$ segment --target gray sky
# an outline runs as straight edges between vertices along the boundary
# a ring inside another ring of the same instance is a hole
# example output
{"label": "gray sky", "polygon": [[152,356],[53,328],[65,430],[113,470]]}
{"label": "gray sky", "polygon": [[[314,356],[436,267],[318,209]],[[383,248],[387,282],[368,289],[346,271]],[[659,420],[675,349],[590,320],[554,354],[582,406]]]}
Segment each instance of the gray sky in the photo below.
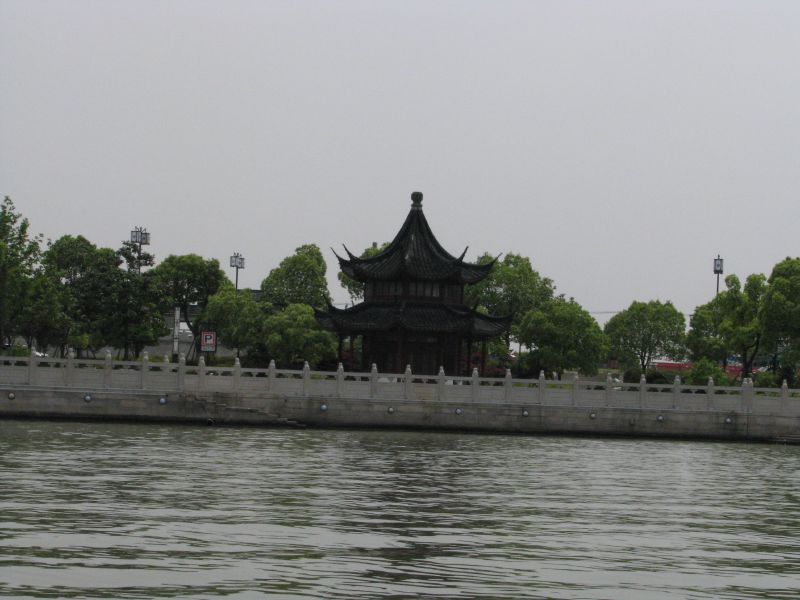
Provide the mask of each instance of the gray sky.
{"label": "gray sky", "polygon": [[800,254],[800,67],[800,2],[675,1],[340,1],[0,0],[0,195],[10,195],[35,230],[50,238],[81,233],[98,245],[117,247],[135,224],[148,227],[156,257],[193,252],[227,262],[234,250],[248,258],[239,285],[257,287],[264,276],[297,246],[312,242],[324,249],[334,300],[347,299],[335,280],[337,265],[328,247],[346,243],[353,252],[392,238],[408,213],[411,190],[423,191],[426,216],[442,244],[456,256],[469,244],[472,260],[482,251],[522,253],[563,292],[593,312],[621,310],[634,300],[669,299],[687,314],[714,294],[713,257],[722,254],[727,273],[769,272],[777,260]]}

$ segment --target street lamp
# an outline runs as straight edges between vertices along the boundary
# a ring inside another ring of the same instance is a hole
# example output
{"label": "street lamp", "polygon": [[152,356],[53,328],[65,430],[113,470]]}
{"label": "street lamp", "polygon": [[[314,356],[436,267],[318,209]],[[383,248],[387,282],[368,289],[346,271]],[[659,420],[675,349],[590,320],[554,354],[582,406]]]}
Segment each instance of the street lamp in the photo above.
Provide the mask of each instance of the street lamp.
{"label": "street lamp", "polygon": [[131,243],[137,247],[137,269],[140,274],[141,268],[141,253],[143,245],[150,245],[150,234],[145,228],[136,226],[131,232]]}
{"label": "street lamp", "polygon": [[716,293],[719,294],[719,283],[720,275],[723,274],[723,260],[718,253],[718,256],[714,260],[714,273],[716,276]]}
{"label": "street lamp", "polygon": [[235,281],[236,293],[238,296],[238,279],[239,269],[245,269],[245,258],[237,252],[230,257],[230,267],[235,268],[236,270],[236,276]]}
{"label": "street lamp", "polygon": [[[238,278],[239,270],[245,268],[245,259],[240,253],[236,252],[230,258],[230,266],[236,270],[235,284],[236,294],[238,299]],[[240,351],[237,344],[236,354],[237,358],[240,356]]]}

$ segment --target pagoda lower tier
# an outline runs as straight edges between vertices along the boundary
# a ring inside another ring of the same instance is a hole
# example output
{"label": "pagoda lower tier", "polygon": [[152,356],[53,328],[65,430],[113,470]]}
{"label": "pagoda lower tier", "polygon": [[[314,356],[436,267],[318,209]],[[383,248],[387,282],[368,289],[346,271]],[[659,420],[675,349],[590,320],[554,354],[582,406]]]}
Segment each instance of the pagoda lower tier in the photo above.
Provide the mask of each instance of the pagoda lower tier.
{"label": "pagoda lower tier", "polygon": [[468,375],[476,366],[482,374],[485,370],[486,342],[503,334],[509,328],[510,318],[485,315],[462,305],[410,301],[396,302],[367,301],[350,308],[340,309],[329,306],[327,311],[316,311],[316,318],[322,326],[339,334],[339,359],[349,367],[366,371],[375,363],[381,372],[403,372],[408,364],[415,374],[436,374],[441,366],[450,375]]}

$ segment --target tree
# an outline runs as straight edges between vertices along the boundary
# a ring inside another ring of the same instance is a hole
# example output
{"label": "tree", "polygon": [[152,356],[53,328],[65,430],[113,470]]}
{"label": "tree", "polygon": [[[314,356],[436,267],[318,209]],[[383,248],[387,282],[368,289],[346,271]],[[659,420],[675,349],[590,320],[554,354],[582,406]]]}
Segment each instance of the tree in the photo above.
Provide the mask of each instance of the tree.
{"label": "tree", "polygon": [[732,274],[725,278],[726,290],[718,295],[718,299],[722,316],[719,329],[725,344],[740,356],[742,363],[742,378],[751,376],[753,362],[761,347],[762,341],[762,327],[759,312],[762,300],[767,290],[767,280],[763,274],[752,274],[747,279],[743,289],[737,276]]}
{"label": "tree", "polygon": [[16,212],[15,206],[7,195],[0,206],[0,343],[18,332],[20,315],[27,302],[32,277],[40,257],[41,236],[30,237],[28,220]]}
{"label": "tree", "polygon": [[113,251],[99,249],[84,237],[66,235],[49,244],[43,256],[42,263],[46,276],[59,286],[59,307],[64,319],[60,339],[53,343],[64,351],[67,346],[75,347],[79,355],[85,350],[105,345],[105,338],[102,334],[100,323],[104,317],[110,278],[118,270],[119,262]]}
{"label": "tree", "polygon": [[265,342],[269,352],[279,366],[286,368],[301,368],[305,360],[312,366],[316,366],[319,362],[336,357],[336,340],[330,332],[322,330],[315,320],[313,308],[305,304],[291,304],[283,310],[266,318],[264,324]]}
{"label": "tree", "polygon": [[660,356],[664,356],[674,359],[680,359],[684,353],[685,318],[669,301],[664,303],[657,301],[644,302],[634,301],[627,309],[615,315],[606,323],[605,332],[609,339],[611,357],[621,362],[624,366],[632,368],[638,366],[642,372],[648,369],[653,359]]}
{"label": "tree", "polygon": [[787,258],[774,266],[768,281],[768,289],[764,295],[760,315],[765,337],[773,348],[780,364],[774,365],[776,371],[780,370],[781,379],[786,379],[789,384],[793,384],[795,380],[796,365],[800,360],[800,258],[791,258]]}
{"label": "tree", "polygon": [[326,277],[326,264],[321,252],[315,244],[307,244],[297,248],[294,254],[282,260],[278,267],[271,270],[268,276],[262,281],[261,288],[265,301],[279,309],[283,309],[292,304],[307,304],[312,306],[323,307],[329,302],[329,296]]}
{"label": "tree", "polygon": [[[346,290],[351,300],[354,304],[364,298],[364,283],[356,280],[352,278],[340,270],[337,276],[341,286]],[[379,246],[375,243],[371,246],[365,249],[360,256],[360,258],[369,258],[378,255],[389,246],[388,241]]]}
{"label": "tree", "polygon": [[587,375],[595,374],[601,361],[607,352],[607,338],[593,317],[571,298],[567,300],[559,296],[544,303],[524,316],[519,327],[519,340],[537,354],[536,359],[541,368],[561,374],[566,369],[576,369]]}
{"label": "tree", "polygon": [[730,354],[731,350],[721,332],[720,328],[722,320],[722,308],[719,295],[711,301],[696,308],[690,319],[690,328],[686,338],[686,344],[691,359],[695,362],[705,358],[720,364],[725,365]]}
{"label": "tree", "polygon": [[141,267],[154,264],[152,255],[135,251],[131,242],[123,242],[123,246],[116,253],[117,260],[125,265],[125,269],[118,268],[116,272],[110,274],[108,293],[106,297],[105,330],[108,343],[123,351],[123,357],[126,361],[132,356],[138,356],[145,346],[156,343],[159,337],[167,332],[163,316],[161,295],[156,277],[150,272],[141,273]]}
{"label": "tree", "polygon": [[[497,262],[488,277],[478,283],[465,288],[465,304],[485,309],[488,313],[501,316],[512,315],[511,329],[506,335],[506,343],[509,347],[512,340],[520,341],[519,330],[522,320],[528,312],[542,305],[553,298],[555,288],[551,279],[542,277],[532,266],[528,258],[508,252],[502,260]],[[486,264],[494,259],[486,253],[478,258],[478,264]]]}
{"label": "tree", "polygon": [[[209,299],[226,283],[230,282],[216,259],[204,259],[195,253],[186,255],[171,255],[149,272],[161,296],[161,309],[164,314],[175,307],[179,308],[181,317],[186,323],[198,343],[201,325],[206,317],[205,312]],[[195,311],[190,311],[190,307],[196,307]]]}
{"label": "tree", "polygon": [[209,298],[206,315],[209,326],[217,332],[220,339],[228,348],[247,349],[256,345],[263,338],[263,323],[265,312],[264,307],[259,305],[255,300],[250,290],[241,290],[238,294],[233,286],[228,285]]}
{"label": "tree", "polygon": [[[57,328],[50,331],[60,333],[57,344],[63,351],[67,345],[77,349],[79,354],[84,350],[92,350],[105,346],[111,346],[120,349],[125,360],[140,353],[144,346],[154,343],[165,330],[160,304],[160,292],[151,273],[139,273],[142,265],[152,264],[152,256],[148,254],[139,255],[129,242],[124,242],[122,248],[116,251],[108,248],[98,248],[82,236],[63,236],[50,245],[44,255],[43,264],[47,279],[59,284],[58,304],[62,317]],[[56,306],[53,295],[50,291],[50,306]],[[39,314],[40,321],[45,315]]]}
{"label": "tree", "polygon": [[64,311],[64,303],[63,299],[65,292],[59,281],[44,269],[39,269],[32,278],[26,304],[21,312],[19,322],[19,333],[25,337],[29,347],[47,348],[51,346],[62,347],[68,335],[70,322],[68,315]]}

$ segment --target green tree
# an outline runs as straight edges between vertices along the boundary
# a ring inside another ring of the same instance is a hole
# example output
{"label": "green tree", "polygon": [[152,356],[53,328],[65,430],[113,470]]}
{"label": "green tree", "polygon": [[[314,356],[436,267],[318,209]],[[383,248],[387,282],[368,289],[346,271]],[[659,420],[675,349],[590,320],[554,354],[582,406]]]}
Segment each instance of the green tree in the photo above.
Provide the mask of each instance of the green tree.
{"label": "green tree", "polygon": [[51,346],[58,348],[63,346],[68,334],[70,320],[63,310],[64,304],[63,299],[64,291],[58,280],[53,277],[45,269],[39,269],[32,278],[26,304],[20,314],[19,331],[25,338],[29,347],[47,348]]}
{"label": "green tree", "polygon": [[207,309],[207,319],[210,327],[216,331],[220,339],[227,347],[247,350],[255,346],[263,337],[263,323],[266,311],[263,305],[256,302],[251,291],[247,289],[241,290],[237,293],[233,286],[227,284],[215,294],[209,298]]}
{"label": "green tree", "polygon": [[322,253],[315,244],[307,244],[297,248],[294,254],[282,260],[279,266],[271,270],[268,276],[262,281],[261,288],[265,301],[279,309],[283,309],[292,304],[307,304],[312,306],[323,307],[328,303],[330,298],[327,286],[326,273],[326,264]]}
{"label": "green tree", "polygon": [[109,274],[103,323],[107,342],[122,351],[124,360],[138,356],[145,346],[155,344],[159,337],[167,333],[162,310],[162,299],[157,279],[151,272],[141,273],[141,267],[154,264],[152,255],[138,252],[130,242],[123,242],[123,246],[115,253],[121,268]]}
{"label": "green tree", "polygon": [[608,343],[605,335],[593,317],[572,299],[566,300],[562,295],[545,302],[524,316],[519,327],[519,340],[537,355],[535,359],[541,368],[561,374],[566,369],[576,369],[587,375],[594,375],[607,351]]}
{"label": "green tree", "polygon": [[794,384],[797,364],[800,360],[800,258],[791,258],[787,258],[774,266],[768,281],[768,288],[763,298],[760,316],[762,321],[764,334],[769,343],[775,350],[775,357],[779,364],[774,365],[776,371],[780,370],[780,379],[786,379],[789,384]]}
{"label": "green tree", "polygon": [[[340,284],[347,292],[352,302],[356,303],[364,298],[364,283],[356,280],[350,277],[340,270],[337,276]],[[378,255],[389,246],[388,241],[379,246],[375,244],[365,249],[360,256],[360,258],[369,258]]]}
{"label": "green tree", "polygon": [[686,338],[686,345],[692,360],[696,362],[705,358],[723,365],[727,363],[727,358],[731,354],[731,350],[722,334],[720,327],[722,322],[722,308],[719,295],[711,301],[696,308],[690,319],[690,328]]}
{"label": "green tree", "polygon": [[[167,313],[175,307],[179,307],[181,319],[186,322],[196,341],[196,351],[201,327],[206,318],[205,311],[211,296],[218,292],[223,285],[231,283],[215,259],[205,259],[195,253],[186,255],[171,255],[149,271],[160,294],[162,312]],[[189,310],[192,306],[196,310]]]}
{"label": "green tree", "polygon": [[653,359],[659,356],[664,356],[674,359],[681,359],[684,353],[684,344],[685,321],[684,316],[669,302],[654,301],[646,302],[634,301],[627,309],[615,315],[606,323],[605,332],[609,340],[611,357],[619,361],[623,365],[630,368],[638,367],[643,372],[648,369]]}
{"label": "green tree", "polygon": [[[552,280],[542,277],[532,266],[529,258],[509,252],[495,264],[490,275],[480,282],[465,288],[465,303],[470,306],[475,306],[485,309],[488,313],[501,316],[512,315],[511,329],[506,335],[506,345],[510,346],[512,340],[520,342],[519,329],[525,315],[530,311],[543,305],[554,297],[554,286]],[[492,256],[486,253],[478,258],[478,264],[487,264],[493,260]]]}
{"label": "green tree", "polygon": [[730,275],[725,278],[726,290],[718,295],[722,318],[720,325],[720,332],[725,344],[741,357],[742,364],[742,376],[747,378],[751,375],[753,362],[761,349],[763,330],[759,314],[762,300],[767,290],[767,280],[763,274],[752,274],[747,279],[743,289],[737,275]]}
{"label": "green tree", "polygon": [[57,345],[63,350],[68,346],[74,347],[79,353],[106,345],[107,341],[103,323],[108,319],[110,290],[114,287],[111,282],[118,273],[120,262],[113,250],[98,248],[82,236],[72,236],[66,235],[49,244],[42,261],[46,276],[59,284],[60,289],[59,300],[60,311],[64,317],[62,336]]}
{"label": "green tree", "polygon": [[21,314],[28,301],[33,274],[40,257],[41,236],[30,237],[29,228],[29,221],[18,212],[10,198],[6,196],[0,206],[0,342],[19,332]]}
{"label": "green tree", "polygon": [[313,367],[321,362],[336,357],[336,340],[330,332],[321,329],[314,317],[314,310],[306,304],[291,304],[283,310],[266,318],[264,324],[265,342],[270,354],[275,360],[277,365],[284,368],[300,368],[306,360]]}

